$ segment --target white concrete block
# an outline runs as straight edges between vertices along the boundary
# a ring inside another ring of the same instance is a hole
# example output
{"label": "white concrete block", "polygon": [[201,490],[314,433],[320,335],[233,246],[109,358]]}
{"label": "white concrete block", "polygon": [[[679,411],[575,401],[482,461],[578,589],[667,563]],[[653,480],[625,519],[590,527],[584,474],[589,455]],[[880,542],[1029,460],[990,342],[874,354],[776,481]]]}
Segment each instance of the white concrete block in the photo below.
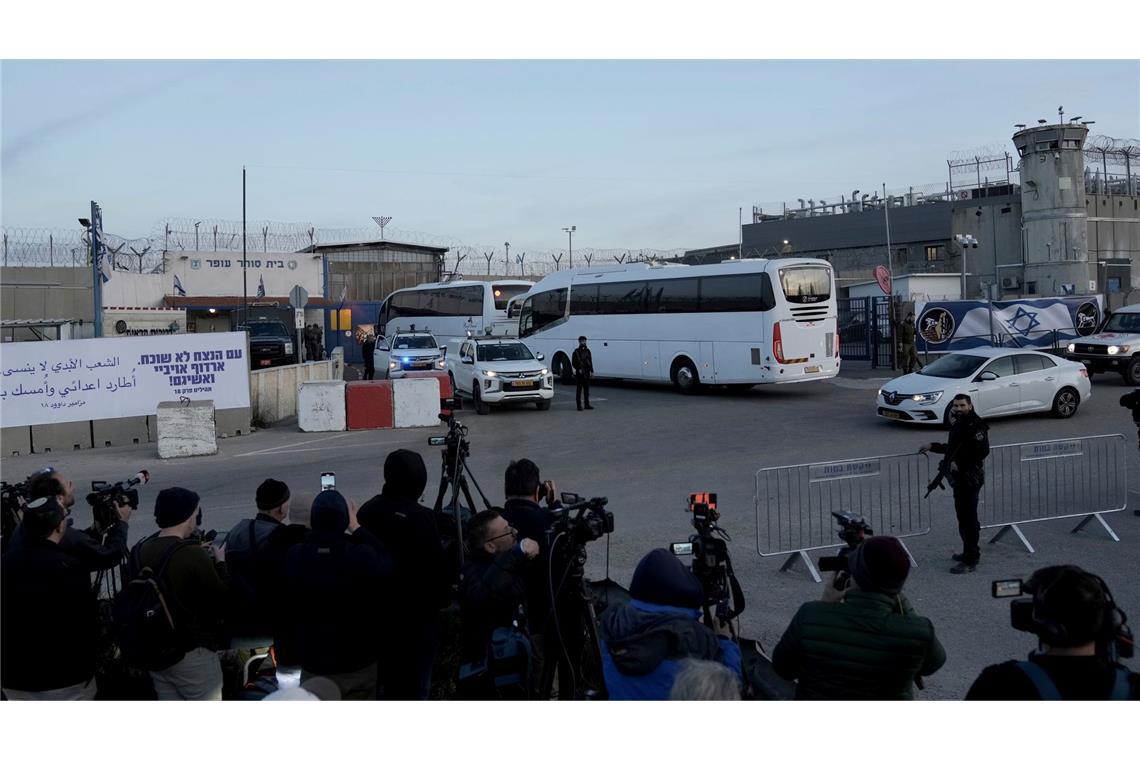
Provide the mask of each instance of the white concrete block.
{"label": "white concrete block", "polygon": [[393,390],[394,424],[395,428],[430,427],[442,424],[438,416],[440,412],[440,396],[439,381],[435,378],[408,378],[392,380]]}
{"label": "white concrete block", "polygon": [[298,425],[302,431],[315,432],[342,431],[346,430],[345,382],[341,380],[303,382],[297,391],[297,407]]}
{"label": "white concrete block", "polygon": [[158,456],[163,459],[216,454],[217,450],[215,430],[214,405],[212,400],[195,400],[187,403],[177,402],[162,402],[158,404],[157,415],[158,437]]}

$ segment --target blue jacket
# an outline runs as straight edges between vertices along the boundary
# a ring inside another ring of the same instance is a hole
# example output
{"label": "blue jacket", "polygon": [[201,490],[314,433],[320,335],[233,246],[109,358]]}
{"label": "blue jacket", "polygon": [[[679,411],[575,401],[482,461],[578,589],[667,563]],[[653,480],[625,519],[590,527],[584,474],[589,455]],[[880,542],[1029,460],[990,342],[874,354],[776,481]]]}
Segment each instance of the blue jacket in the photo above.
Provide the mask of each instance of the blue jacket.
{"label": "blue jacket", "polygon": [[602,643],[603,673],[609,700],[667,700],[683,660],[687,658],[714,660],[727,666],[743,679],[741,654],[738,644],[726,638],[719,638],[700,622],[700,610],[652,604],[633,599],[629,604],[608,608],[599,620]]}

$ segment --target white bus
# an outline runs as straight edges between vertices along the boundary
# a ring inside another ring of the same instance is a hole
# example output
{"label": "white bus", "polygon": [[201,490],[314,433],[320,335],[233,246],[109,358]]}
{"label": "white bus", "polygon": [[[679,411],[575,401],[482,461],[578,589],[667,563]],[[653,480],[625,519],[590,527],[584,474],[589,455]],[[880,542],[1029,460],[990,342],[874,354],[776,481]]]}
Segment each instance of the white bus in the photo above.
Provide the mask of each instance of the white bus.
{"label": "white bus", "polygon": [[536,353],[544,353],[555,376],[572,383],[571,356],[580,335],[587,336],[597,377],[672,383],[686,393],[703,383],[747,385],[809,381],[837,376],[840,367],[834,275],[830,264],[820,259],[788,258],[775,260],[751,259],[697,266],[639,264],[571,270],[553,274],[536,283],[525,297],[519,320],[519,337]]}
{"label": "white bus", "polygon": [[381,306],[377,322],[377,332],[382,335],[392,334],[396,330],[428,330],[433,333],[441,345],[446,345],[450,339],[466,337],[467,331],[482,335],[486,329],[505,322],[507,305],[511,298],[529,290],[534,283],[529,281],[505,279],[493,282],[455,280],[444,283],[430,283],[392,292]]}

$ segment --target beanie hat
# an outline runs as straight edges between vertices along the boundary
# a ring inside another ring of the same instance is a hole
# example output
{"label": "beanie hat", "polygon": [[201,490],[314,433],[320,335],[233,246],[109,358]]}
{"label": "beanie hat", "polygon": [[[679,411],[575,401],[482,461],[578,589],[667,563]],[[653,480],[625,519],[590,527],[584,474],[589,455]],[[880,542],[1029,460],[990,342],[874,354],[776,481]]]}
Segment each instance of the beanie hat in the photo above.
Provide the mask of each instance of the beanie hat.
{"label": "beanie hat", "polygon": [[269,478],[262,482],[256,490],[256,503],[258,510],[267,511],[278,508],[290,498],[290,490],[284,482]]}
{"label": "beanie hat", "polygon": [[861,543],[849,556],[849,568],[853,578],[861,590],[895,595],[901,592],[910,569],[910,559],[900,541],[892,536],[874,536]]}
{"label": "beanie hat", "polygon": [[425,489],[427,482],[427,473],[425,464],[419,453],[405,449],[398,449],[388,455],[384,464],[384,479],[383,494],[418,501]]}
{"label": "beanie hat", "polygon": [[41,497],[25,505],[22,524],[27,534],[36,538],[46,538],[66,519],[66,510],[55,497]]}
{"label": "beanie hat", "polygon": [[159,528],[168,528],[184,522],[190,518],[199,504],[199,497],[197,493],[181,487],[172,487],[160,491],[155,501],[155,518]]}
{"label": "beanie hat", "polygon": [[668,550],[659,548],[651,551],[640,561],[634,573],[630,587],[631,597],[639,601],[666,606],[688,608],[696,608],[701,606],[704,600],[704,591],[700,582],[687,567]]}
{"label": "beanie hat", "polygon": [[312,503],[310,519],[312,530],[317,533],[338,535],[344,533],[347,529],[349,524],[348,505],[343,496],[335,490],[327,490],[319,493]]}

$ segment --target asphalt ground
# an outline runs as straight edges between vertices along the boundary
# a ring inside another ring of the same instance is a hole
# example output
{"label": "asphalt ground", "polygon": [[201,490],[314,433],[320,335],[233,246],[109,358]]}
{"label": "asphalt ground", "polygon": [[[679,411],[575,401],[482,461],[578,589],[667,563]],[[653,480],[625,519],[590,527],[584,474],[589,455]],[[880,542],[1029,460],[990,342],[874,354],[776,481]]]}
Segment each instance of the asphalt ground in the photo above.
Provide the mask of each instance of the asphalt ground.
{"label": "asphalt ground", "polygon": [[[782,558],[763,558],[757,555],[753,476],[763,467],[912,452],[922,443],[945,438],[944,431],[890,423],[875,416],[875,393],[885,379],[849,365],[836,380],[738,391],[715,390],[684,397],[668,387],[619,383],[595,385],[592,411],[575,411],[573,388],[557,387],[553,408],[542,413],[532,406],[498,410],[485,417],[463,409],[458,416],[469,428],[471,472],[493,503],[502,503],[502,475],[511,458],[532,457],[560,490],[607,497],[617,525],[608,547],[605,539],[589,544],[588,576],[597,580],[606,574],[627,586],[638,559],[651,549],[688,539],[687,495],[693,491],[716,491],[737,575],[748,599],[741,630],[771,650],[800,603],[817,598],[822,590],[801,567],[780,573]],[[4,479],[12,480],[49,463],[61,469],[78,484],[77,525],[87,522],[83,496],[91,479],[120,479],[145,467],[152,481],[141,489],[141,508],[131,523],[131,543],[155,530],[151,506],[159,489],[176,484],[201,494],[206,528],[224,530],[254,511],[253,490],[266,477],[282,479],[292,487],[295,514],[316,495],[321,471],[336,471],[337,488],[359,504],[380,490],[384,456],[397,447],[421,452],[429,467],[428,505],[435,499],[441,452],[426,442],[443,428],[306,434],[285,423],[247,436],[220,440],[217,456],[159,461],[154,444],[0,459]],[[991,580],[1029,576],[1033,570],[1049,564],[1075,563],[1103,576],[1124,610],[1140,618],[1139,519],[1129,509],[1106,517],[1121,539],[1116,544],[1095,524],[1074,536],[1075,519],[1029,524],[1024,529],[1037,552],[1030,556],[1013,537],[994,545],[985,543],[994,531],[983,531],[983,560],[977,573],[952,577],[949,554],[960,549],[949,491],[936,493],[931,533],[906,540],[918,564],[912,571],[905,591],[918,611],[932,619],[949,656],[944,669],[929,678],[921,699],[959,699],[984,665],[1026,655],[1036,642],[1009,627],[1008,601],[990,598]],[[1137,431],[1117,399],[1130,389],[1114,376],[1093,381],[1093,396],[1070,421],[1037,415],[990,421],[993,445],[1109,433],[1124,433],[1131,453]],[[1129,457],[1129,483],[1140,484],[1140,460]]]}

